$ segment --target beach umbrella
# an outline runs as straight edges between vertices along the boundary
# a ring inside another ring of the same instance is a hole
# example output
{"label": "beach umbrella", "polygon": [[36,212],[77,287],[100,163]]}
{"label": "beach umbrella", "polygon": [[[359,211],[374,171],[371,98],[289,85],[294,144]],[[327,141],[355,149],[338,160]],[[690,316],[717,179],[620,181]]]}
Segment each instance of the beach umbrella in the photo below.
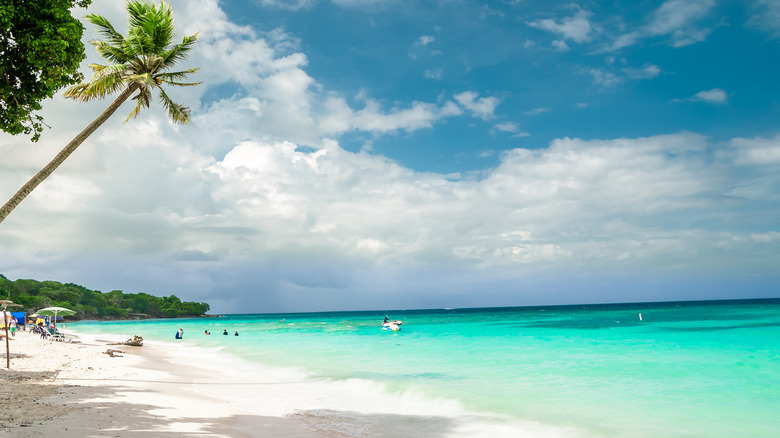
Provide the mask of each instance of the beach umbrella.
{"label": "beach umbrella", "polygon": [[53,316],[54,325],[56,328],[56,318],[58,314],[64,316],[73,315],[77,313],[76,311],[69,309],[61,307],[46,307],[48,308],[41,309],[37,311],[37,314],[40,315]]}

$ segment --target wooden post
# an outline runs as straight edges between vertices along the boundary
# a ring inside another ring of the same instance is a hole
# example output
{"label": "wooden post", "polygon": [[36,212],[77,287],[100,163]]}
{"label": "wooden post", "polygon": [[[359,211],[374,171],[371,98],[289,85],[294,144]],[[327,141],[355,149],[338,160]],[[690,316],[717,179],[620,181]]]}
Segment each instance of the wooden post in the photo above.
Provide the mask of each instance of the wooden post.
{"label": "wooden post", "polygon": [[7,360],[7,368],[10,369],[10,358],[9,335],[9,325],[7,317],[7,313],[6,309],[8,306],[17,307],[21,307],[21,305],[15,304],[11,301],[5,300],[0,300],[0,306],[2,307],[3,317],[3,323],[5,327],[6,352]]}
{"label": "wooden post", "polygon": [[2,304],[3,316],[3,323],[5,327],[5,333],[7,364],[7,368],[10,369],[10,358],[9,335],[9,324],[7,320],[6,304]]}

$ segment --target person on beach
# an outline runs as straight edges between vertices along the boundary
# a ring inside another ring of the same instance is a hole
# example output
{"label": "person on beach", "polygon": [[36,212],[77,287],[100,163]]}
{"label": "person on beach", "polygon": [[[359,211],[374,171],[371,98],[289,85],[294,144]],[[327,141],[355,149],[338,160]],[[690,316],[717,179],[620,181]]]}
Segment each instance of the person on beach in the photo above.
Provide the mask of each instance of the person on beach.
{"label": "person on beach", "polygon": [[16,318],[12,318],[9,324],[10,324],[9,327],[10,334],[14,337],[15,337],[15,333],[17,329],[17,322]]}
{"label": "person on beach", "polygon": [[228,333],[226,329],[224,329],[223,334],[224,335],[228,335]]}

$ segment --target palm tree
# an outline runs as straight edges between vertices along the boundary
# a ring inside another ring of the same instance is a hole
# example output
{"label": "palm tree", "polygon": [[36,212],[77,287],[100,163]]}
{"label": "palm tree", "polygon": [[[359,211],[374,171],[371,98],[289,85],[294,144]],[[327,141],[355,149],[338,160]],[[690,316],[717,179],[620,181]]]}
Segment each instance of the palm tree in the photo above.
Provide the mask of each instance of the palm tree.
{"label": "palm tree", "polygon": [[141,109],[149,107],[152,99],[152,89],[158,90],[161,103],[172,122],[184,124],[190,121],[190,109],[170,100],[161,85],[165,84],[175,86],[190,86],[200,84],[179,82],[198,68],[192,68],[175,72],[167,71],[186,58],[199,35],[185,36],[178,45],[172,42],[175,35],[171,7],[163,2],[158,6],[135,0],[130,0],[127,4],[129,19],[129,31],[126,37],[117,32],[106,18],[95,14],[86,15],[87,20],[98,27],[99,32],[106,41],[92,41],[99,55],[108,61],[109,65],[93,64],[89,66],[95,73],[92,80],[71,87],[65,92],[65,97],[84,102],[121,92],[117,98],[91,123],[80,133],[50,162],[24,185],[0,210],[0,223],[4,220],[13,209],[42,182],[128,99],[135,93],[136,105],[125,121],[135,118]]}

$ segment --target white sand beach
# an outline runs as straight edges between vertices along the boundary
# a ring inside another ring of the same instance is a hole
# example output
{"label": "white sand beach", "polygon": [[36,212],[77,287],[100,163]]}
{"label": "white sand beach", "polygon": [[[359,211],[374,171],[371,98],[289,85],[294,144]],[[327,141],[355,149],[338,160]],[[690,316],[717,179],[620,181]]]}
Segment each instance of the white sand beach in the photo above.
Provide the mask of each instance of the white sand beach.
{"label": "white sand beach", "polygon": [[[214,369],[212,376],[206,367],[190,367],[168,362],[165,348],[147,343],[142,348],[108,344],[122,342],[127,339],[105,339],[68,336],[73,342],[57,342],[40,339],[38,335],[21,330],[10,342],[10,369],[6,368],[5,339],[0,340],[1,351],[0,360],[0,436],[17,438],[50,436],[69,437],[269,437],[313,438],[325,436],[306,429],[295,421],[280,417],[254,415],[238,403],[208,397],[198,390],[198,385],[218,385],[222,372]],[[107,350],[121,350],[110,357]]]}

